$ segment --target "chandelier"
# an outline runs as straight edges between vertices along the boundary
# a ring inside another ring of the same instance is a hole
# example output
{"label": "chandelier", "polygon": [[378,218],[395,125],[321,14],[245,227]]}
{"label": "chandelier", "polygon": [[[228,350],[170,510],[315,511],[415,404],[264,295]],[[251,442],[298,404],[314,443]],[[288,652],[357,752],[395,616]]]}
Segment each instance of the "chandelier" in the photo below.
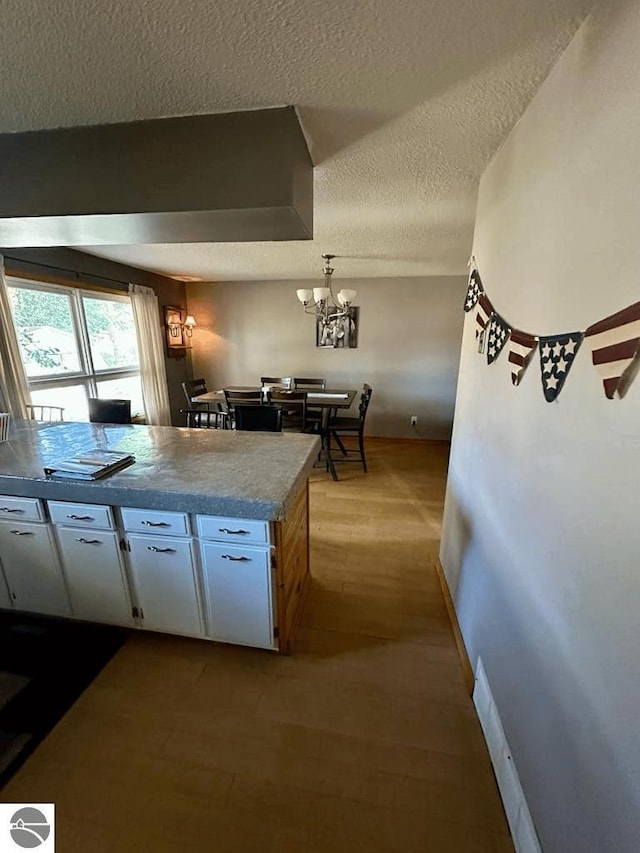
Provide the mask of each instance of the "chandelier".
{"label": "chandelier", "polygon": [[318,321],[323,321],[326,325],[333,321],[343,320],[349,316],[352,304],[357,295],[357,291],[350,289],[342,289],[334,297],[331,280],[334,270],[330,265],[330,261],[336,256],[332,254],[322,254],[325,263],[323,268],[324,280],[324,286],[311,289],[300,289],[296,291],[298,299],[302,304],[306,313],[315,314]]}

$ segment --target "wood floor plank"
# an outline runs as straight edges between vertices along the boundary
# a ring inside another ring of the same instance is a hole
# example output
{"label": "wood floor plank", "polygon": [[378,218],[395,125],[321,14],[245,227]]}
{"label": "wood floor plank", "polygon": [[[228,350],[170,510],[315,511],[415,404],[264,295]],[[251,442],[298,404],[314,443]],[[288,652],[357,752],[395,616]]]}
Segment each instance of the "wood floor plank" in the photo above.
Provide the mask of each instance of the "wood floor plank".
{"label": "wood floor plank", "polygon": [[340,466],[338,483],[318,468],[310,481],[310,550],[312,582],[291,657],[163,635],[134,634],[2,792],[5,801],[56,801],[59,847],[71,853],[192,853],[204,849],[224,853],[354,853],[508,853],[513,850],[484,742],[464,678],[436,570],[447,467],[447,445],[379,439],[367,441],[369,474],[356,464]]}

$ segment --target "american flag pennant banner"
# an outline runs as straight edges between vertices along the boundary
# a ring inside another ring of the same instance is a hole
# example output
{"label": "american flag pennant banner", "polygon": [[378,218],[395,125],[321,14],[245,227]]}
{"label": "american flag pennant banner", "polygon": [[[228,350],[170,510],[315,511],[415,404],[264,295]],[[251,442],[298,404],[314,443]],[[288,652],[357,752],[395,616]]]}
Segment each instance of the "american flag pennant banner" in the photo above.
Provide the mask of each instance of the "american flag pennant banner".
{"label": "american flag pennant banner", "polygon": [[508,359],[511,369],[511,376],[513,385],[518,386],[531,359],[534,353],[538,343],[538,337],[519,330],[512,330],[510,337],[509,354]]}
{"label": "american flag pennant banner", "polygon": [[501,316],[494,312],[491,318],[488,332],[487,355],[487,364],[491,364],[497,359],[505,345],[511,333],[511,329]]}
{"label": "american flag pennant banner", "polygon": [[584,338],[584,332],[573,332],[539,338],[541,371],[542,382],[545,399],[549,402],[554,401],[558,396],[565,382],[576,355]]}
{"label": "american flag pennant banner", "polygon": [[477,302],[476,321],[478,327],[476,330],[476,337],[478,337],[485,329],[493,313],[493,307],[485,292],[481,293]]}
{"label": "american flag pennant banner", "polygon": [[467,292],[464,305],[464,311],[467,312],[471,311],[478,301],[479,297],[484,291],[479,272],[476,267],[472,265],[469,277],[468,289]]}
{"label": "american flag pennant banner", "polygon": [[631,369],[640,348],[640,301],[590,326],[585,333],[592,351],[592,361],[602,379],[605,394],[608,399],[613,399],[616,392],[622,397],[635,372]]}

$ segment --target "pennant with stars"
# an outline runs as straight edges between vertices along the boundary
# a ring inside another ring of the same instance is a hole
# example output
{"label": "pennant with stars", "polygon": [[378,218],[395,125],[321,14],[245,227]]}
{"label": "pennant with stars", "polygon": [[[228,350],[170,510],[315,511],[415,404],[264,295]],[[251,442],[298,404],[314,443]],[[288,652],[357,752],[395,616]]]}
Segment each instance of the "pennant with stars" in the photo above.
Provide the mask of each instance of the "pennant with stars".
{"label": "pennant with stars", "polygon": [[487,358],[488,364],[491,364],[497,359],[506,343],[511,333],[511,329],[501,316],[494,312],[491,318],[488,331]]}
{"label": "pennant with stars", "polygon": [[584,338],[584,333],[579,332],[539,337],[542,384],[545,398],[549,403],[555,400],[562,389],[579,348]]}
{"label": "pennant with stars", "polygon": [[477,304],[476,317],[476,322],[477,326],[476,331],[476,337],[482,346],[485,330],[490,319],[493,313],[493,307],[487,295],[484,292],[480,294]]}
{"label": "pennant with stars", "polygon": [[640,349],[640,302],[639,302],[590,326],[584,334],[592,350],[592,362],[602,378],[605,394],[608,399],[613,399],[616,392],[622,397],[635,374],[635,361]]}
{"label": "pennant with stars", "polygon": [[471,311],[478,301],[479,297],[484,291],[479,272],[475,266],[472,266],[469,277],[468,289],[467,292],[464,305],[464,311],[467,312]]}
{"label": "pennant with stars", "polygon": [[538,338],[528,333],[512,329],[510,339],[509,355],[508,360],[511,367],[511,376],[513,385],[518,386],[537,346]]}

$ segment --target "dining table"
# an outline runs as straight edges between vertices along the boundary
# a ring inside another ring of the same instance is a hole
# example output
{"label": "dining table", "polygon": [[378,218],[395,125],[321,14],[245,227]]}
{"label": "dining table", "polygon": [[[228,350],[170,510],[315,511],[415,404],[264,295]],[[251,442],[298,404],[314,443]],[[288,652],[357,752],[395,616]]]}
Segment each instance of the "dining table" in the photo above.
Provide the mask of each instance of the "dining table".
{"label": "dining table", "polygon": [[[331,472],[333,480],[338,480],[331,453],[329,434],[329,425],[333,414],[337,409],[345,410],[350,408],[358,394],[358,390],[352,389],[335,389],[331,388],[320,391],[307,392],[307,406],[322,410],[322,418],[320,426],[320,432],[322,443],[322,452],[325,457],[327,469]],[[224,390],[214,390],[192,397],[191,402],[195,404],[204,404],[216,406],[220,404],[225,407],[226,400]],[[245,391],[269,390],[260,386],[247,386],[233,385],[226,388],[230,390]]]}

